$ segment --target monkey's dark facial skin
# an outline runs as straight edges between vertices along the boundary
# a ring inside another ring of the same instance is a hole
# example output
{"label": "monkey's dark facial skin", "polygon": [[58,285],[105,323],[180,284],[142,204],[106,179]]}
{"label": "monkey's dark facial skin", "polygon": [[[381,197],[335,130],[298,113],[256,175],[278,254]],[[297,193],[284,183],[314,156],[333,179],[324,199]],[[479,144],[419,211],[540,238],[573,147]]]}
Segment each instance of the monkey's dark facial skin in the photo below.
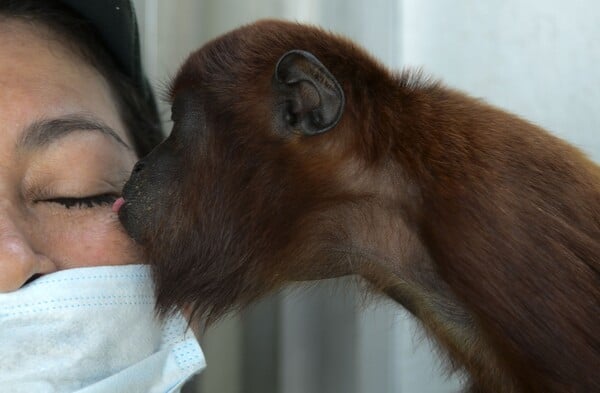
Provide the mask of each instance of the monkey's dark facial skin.
{"label": "monkey's dark facial skin", "polygon": [[[187,220],[181,216],[188,198],[183,198],[184,187],[191,183],[196,184],[193,172],[186,170],[189,162],[194,162],[199,152],[192,148],[194,141],[185,138],[193,138],[197,136],[194,132],[185,133],[179,130],[194,130],[203,123],[202,115],[200,111],[190,107],[192,100],[184,100],[185,96],[181,95],[179,99],[179,107],[187,106],[184,116],[177,120],[177,126],[165,141],[135,165],[129,180],[125,185],[122,193],[125,203],[119,210],[119,218],[131,236],[139,243],[146,245],[156,240],[166,240],[162,230],[166,228],[178,228]],[[193,195],[199,192],[195,189]]]}
{"label": "monkey's dark facial skin", "polygon": [[600,360],[600,169],[578,150],[528,122],[440,84],[409,73],[393,74],[350,41],[313,27],[278,21],[262,21],[233,31],[208,43],[185,62],[171,85],[173,129],[169,137],[137,165],[124,190],[125,203],[118,212],[124,227],[144,248],[154,273],[158,310],[164,314],[177,307],[193,311],[192,320],[215,319],[231,310],[236,310],[289,281],[329,278],[352,273],[364,277],[376,292],[390,296],[420,319],[457,365],[464,368],[472,379],[472,392],[600,392],[597,370]]}

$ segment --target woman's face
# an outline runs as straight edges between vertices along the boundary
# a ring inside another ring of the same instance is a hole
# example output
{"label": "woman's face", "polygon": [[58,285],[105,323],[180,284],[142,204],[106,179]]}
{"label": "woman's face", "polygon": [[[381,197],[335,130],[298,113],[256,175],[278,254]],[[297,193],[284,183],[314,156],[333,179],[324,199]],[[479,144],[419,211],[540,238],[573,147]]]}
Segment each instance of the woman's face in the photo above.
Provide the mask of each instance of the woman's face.
{"label": "woman's face", "polygon": [[45,29],[9,19],[0,21],[0,293],[18,289],[33,276],[63,269],[86,266],[140,263],[139,251],[120,226],[116,215],[111,210],[111,205],[118,195],[137,159],[105,80],[94,68],[61,44],[62,40]]}

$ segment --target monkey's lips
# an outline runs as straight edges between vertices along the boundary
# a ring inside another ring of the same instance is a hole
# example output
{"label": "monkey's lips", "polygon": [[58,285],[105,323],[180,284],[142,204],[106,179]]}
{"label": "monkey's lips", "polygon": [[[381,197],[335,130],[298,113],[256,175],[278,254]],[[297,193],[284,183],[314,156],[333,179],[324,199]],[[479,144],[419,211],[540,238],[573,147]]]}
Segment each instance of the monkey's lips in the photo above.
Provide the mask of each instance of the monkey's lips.
{"label": "monkey's lips", "polygon": [[[136,220],[131,217],[131,213],[130,208],[131,208],[130,199],[126,199],[123,196],[116,199],[112,206],[112,212],[117,214],[121,223],[128,234],[137,241],[139,240],[139,236],[138,225],[136,225]],[[134,215],[135,218],[135,212]]]}
{"label": "monkey's lips", "polygon": [[153,227],[155,216],[154,214],[149,214],[148,206],[154,205],[154,201],[150,200],[143,192],[143,189],[137,185],[139,183],[130,183],[128,182],[123,189],[122,197],[116,199],[111,208],[113,213],[116,213],[121,224],[129,236],[139,244],[144,244],[143,240],[148,235],[147,231]]}
{"label": "monkey's lips", "polygon": [[112,210],[114,213],[118,213],[121,208],[125,203],[125,199],[123,197],[119,197],[113,204],[112,206]]}

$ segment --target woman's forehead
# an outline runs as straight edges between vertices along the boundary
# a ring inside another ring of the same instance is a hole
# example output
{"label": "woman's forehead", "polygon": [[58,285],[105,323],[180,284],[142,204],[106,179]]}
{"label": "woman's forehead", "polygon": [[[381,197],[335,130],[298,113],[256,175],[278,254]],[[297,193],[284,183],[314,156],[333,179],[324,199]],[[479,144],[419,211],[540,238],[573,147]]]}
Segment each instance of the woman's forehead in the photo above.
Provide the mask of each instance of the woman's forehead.
{"label": "woman's forehead", "polygon": [[[89,113],[101,119],[117,132],[123,140],[129,141],[108,84],[102,75],[71,50],[47,28],[14,20],[0,19],[0,127],[1,131],[0,136],[18,132],[32,121],[77,113]],[[7,127],[12,130],[1,129]]]}

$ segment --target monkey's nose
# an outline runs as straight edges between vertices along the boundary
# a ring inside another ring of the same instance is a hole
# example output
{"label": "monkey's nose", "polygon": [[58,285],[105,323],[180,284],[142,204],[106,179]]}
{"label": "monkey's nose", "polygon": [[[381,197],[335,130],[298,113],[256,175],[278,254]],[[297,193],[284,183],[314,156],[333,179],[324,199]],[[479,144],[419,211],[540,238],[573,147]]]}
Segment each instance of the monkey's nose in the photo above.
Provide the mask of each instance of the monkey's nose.
{"label": "monkey's nose", "polygon": [[134,166],[132,170],[132,174],[136,174],[140,172],[144,169],[145,165],[145,163],[144,162],[140,160]]}

